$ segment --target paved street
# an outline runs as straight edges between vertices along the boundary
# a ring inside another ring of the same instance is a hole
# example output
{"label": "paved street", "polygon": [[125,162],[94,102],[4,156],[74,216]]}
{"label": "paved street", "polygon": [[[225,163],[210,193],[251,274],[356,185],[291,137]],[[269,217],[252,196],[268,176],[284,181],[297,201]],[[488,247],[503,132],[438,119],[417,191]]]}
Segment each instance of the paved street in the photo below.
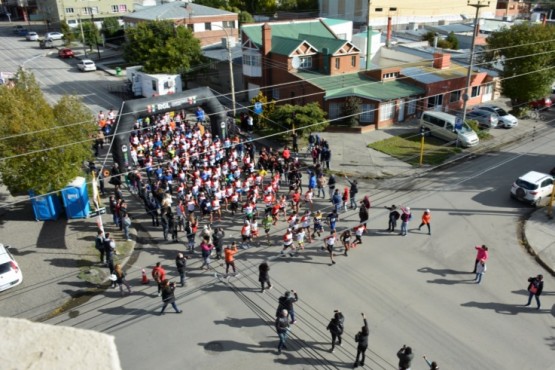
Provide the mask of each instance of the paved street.
{"label": "paved street", "polygon": [[[150,228],[144,215],[137,216],[145,227],[139,231],[138,258],[127,268],[134,292],[130,297],[120,298],[117,290],[110,289],[48,322],[54,324],[95,330],[115,335],[123,369],[173,369],[180,366],[189,369],[283,369],[285,365],[293,369],[335,369],[352,367],[356,351],[354,337],[362,325],[360,313],[365,311],[370,325],[370,344],[365,369],[396,369],[396,351],[404,344],[412,346],[415,353],[412,370],[425,369],[423,354],[439,362],[441,369],[554,369],[555,334],[553,328],[555,282],[521,246],[519,223],[532,209],[509,198],[509,188],[514,179],[531,168],[548,171],[554,164],[552,123],[548,123],[532,140],[523,140],[491,153],[433,172],[416,171],[407,175],[402,164],[374,156],[372,166],[395,169],[404,176],[385,180],[366,181],[361,184],[361,194],[370,193],[372,201],[368,235],[363,237],[364,243],[350,252],[349,257],[337,256],[337,265],[330,266],[328,255],[320,251],[321,241],[308,245],[307,250],[298,257],[278,257],[284,222],[273,229],[272,245],[252,248],[237,255],[237,266],[242,275],[224,282],[214,277],[214,272],[223,273],[223,267],[214,262],[215,271],[201,272],[199,257],[189,260],[189,284],[184,288],[177,288],[177,303],[184,312],[177,316],[170,307],[165,316],[156,315],[162,303],[152,282],[147,286],[140,285],[140,270],[162,260],[174,282],[177,275],[173,266],[176,251],[185,249],[181,244],[168,244],[161,241],[161,231]],[[28,242],[17,257],[24,271],[29,256],[34,258],[33,269],[40,269],[40,257],[48,264],[61,263],[46,255],[55,252],[48,248],[49,234],[59,232],[48,227],[70,227],[83,235],[94,234],[93,228],[78,221],[58,224],[37,223],[30,229],[27,220],[8,220],[9,230],[1,228],[1,239],[29,239],[27,234],[38,235],[36,245]],[[89,81],[106,78],[101,74],[67,74],[68,66],[53,57],[48,72],[36,70],[38,80],[55,95],[72,92],[62,87],[73,86],[93,111],[111,106],[118,99],[103,92],[98,97]],[[287,350],[277,356],[277,337],[272,326],[278,297],[291,288],[299,292],[300,300],[295,307],[299,322],[294,325]],[[391,204],[411,206],[414,214],[407,237],[386,233],[387,211],[382,207]],[[26,281],[13,293],[0,296],[18,300],[21,311],[33,310],[31,315],[17,313],[12,316],[38,318],[40,309],[31,296],[40,294],[41,283],[30,284]],[[346,315],[344,345],[330,354],[330,336],[325,327],[337,307]],[[541,310],[522,306],[527,300],[526,278],[544,272],[545,286]],[[474,284],[471,272],[476,244],[486,244],[490,249],[488,268],[481,285]],[[335,163],[338,170],[346,170],[342,164],[356,162],[359,153],[349,154],[353,141],[345,135],[330,141],[340,149],[345,163]],[[269,260],[273,291],[259,293],[258,263]],[[432,237],[416,230],[425,208],[432,209]],[[68,290],[79,289],[79,280],[44,276],[42,285],[67,284]],[[229,241],[239,235],[239,216],[232,220],[226,217],[222,223]],[[357,225],[358,213],[351,211],[340,215],[339,230]],[[531,138],[530,125],[523,124],[502,134]],[[9,59],[14,66],[34,54],[25,49],[29,56],[13,51]],[[61,83],[63,76],[85,79],[74,85]],[[329,202],[317,199],[317,209],[329,210]],[[34,59],[25,68],[36,68]],[[68,268],[68,276],[77,274]]]}

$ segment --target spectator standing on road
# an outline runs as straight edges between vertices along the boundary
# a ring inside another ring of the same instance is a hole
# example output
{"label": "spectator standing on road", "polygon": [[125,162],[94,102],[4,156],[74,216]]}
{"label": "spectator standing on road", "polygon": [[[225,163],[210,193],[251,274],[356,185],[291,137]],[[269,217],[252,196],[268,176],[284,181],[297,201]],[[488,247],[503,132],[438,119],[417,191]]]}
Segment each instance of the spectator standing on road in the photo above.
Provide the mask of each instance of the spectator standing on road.
{"label": "spectator standing on road", "polygon": [[114,273],[116,276],[116,283],[119,285],[121,297],[122,296],[124,295],[123,288],[124,284],[128,291],[128,295],[132,293],[131,288],[129,284],[126,279],[126,274],[124,273],[120,264],[116,264],[114,268]]}
{"label": "spectator standing on road", "polygon": [[527,289],[529,293],[529,298],[527,304],[524,306],[528,306],[531,304],[532,298],[534,296],[537,304],[537,309],[539,310],[541,306],[540,298],[539,298],[542,293],[544,284],[543,279],[543,275],[540,274],[535,277],[530,277],[528,280],[529,284]]}
{"label": "spectator standing on road", "polygon": [[186,279],[186,262],[187,258],[182,254],[184,253],[178,253],[175,260],[176,264],[176,268],[180,277],[180,281],[181,287],[184,287]]}
{"label": "spectator standing on road", "polygon": [[[114,241],[110,238],[110,234],[108,231],[105,235],[104,242],[104,248],[106,261],[106,265],[110,271],[110,275],[114,273],[114,256],[116,253],[116,246],[115,241]],[[112,287],[115,287],[115,281],[112,281]]]}
{"label": "spectator standing on road", "polygon": [[210,256],[213,249],[213,245],[209,243],[209,238],[208,236],[204,236],[202,241],[200,245],[202,258],[203,258],[203,265],[202,263],[201,269],[205,270],[209,270],[211,261],[210,260]]}
{"label": "spectator standing on road", "polygon": [[279,313],[278,317],[276,319],[275,323],[276,331],[278,335],[279,339],[278,350],[278,354],[281,354],[282,349],[287,349],[286,343],[287,337],[290,327],[288,319],[288,312],[286,309],[282,309]]}
{"label": "spectator standing on road", "polygon": [[397,210],[397,206],[393,205],[390,207],[385,206],[384,208],[388,209],[389,210],[388,221],[388,227],[387,231],[392,232],[394,232],[397,225],[397,222],[400,217],[400,213]]}
{"label": "spectator standing on road", "polygon": [[323,173],[319,173],[317,179],[317,196],[320,197],[325,198],[326,196],[325,189],[326,183],[327,185],[327,180]]}
{"label": "spectator standing on road", "polygon": [[201,106],[198,106],[195,112],[196,120],[197,118],[197,123],[204,123],[205,119],[205,112],[202,108]]}
{"label": "spectator standing on road", "polygon": [[360,224],[366,224],[368,220],[369,217],[368,210],[365,206],[361,206],[359,210],[359,214]]}
{"label": "spectator standing on road", "polygon": [[335,175],[331,174],[330,175],[327,182],[328,182],[328,187],[331,201],[332,200],[333,200],[332,198],[334,195],[336,183]]}
{"label": "spectator standing on road", "polygon": [[124,238],[126,241],[130,241],[131,239],[130,240],[129,230],[132,224],[131,217],[132,216],[128,213],[126,213],[124,217],[123,215],[122,222],[122,224],[124,236]]}
{"label": "spectator standing on road", "polygon": [[423,226],[426,225],[428,230],[428,235],[431,235],[431,214],[429,209],[426,209],[423,214],[422,217],[422,221],[418,229],[420,231]]}
{"label": "spectator standing on road", "polygon": [[406,345],[402,345],[404,346],[398,351],[397,356],[399,359],[399,370],[410,370],[411,366],[412,359],[414,358],[411,347],[407,347]]}
{"label": "spectator standing on road", "polygon": [[412,218],[411,210],[410,207],[402,207],[401,210],[402,211],[401,216],[401,231],[399,235],[406,236],[408,231],[408,227],[409,223]]}
{"label": "spectator standing on road", "polygon": [[153,268],[152,273],[153,280],[157,283],[158,289],[157,295],[160,296],[163,286],[163,280],[164,282],[166,276],[166,272],[164,268],[161,266],[161,262],[157,262],[155,267]]}
{"label": "spectator standing on road", "polygon": [[335,189],[332,196],[332,203],[334,207],[335,212],[339,212],[340,206],[341,208],[342,199],[341,195],[339,193],[339,189]]}
{"label": "spectator standing on road", "polygon": [[327,217],[327,220],[330,226],[330,231],[331,231],[335,232],[336,228],[336,223],[338,220],[338,215],[337,210],[334,209]]}
{"label": "spectator standing on road", "polygon": [[102,230],[98,230],[97,235],[95,239],[95,248],[99,251],[100,255],[100,263],[103,264],[105,263],[105,257],[104,238],[104,234]]}
{"label": "spectator standing on road", "polygon": [[479,261],[482,260],[487,261],[489,257],[488,247],[486,245],[483,245],[479,246],[475,246],[476,251],[477,249],[477,254],[475,260],[474,266],[473,273],[476,273],[476,267]]}
{"label": "spectator standing on road", "polygon": [[183,313],[177,306],[175,302],[175,294],[174,296],[175,284],[170,282],[166,279],[162,281],[162,297],[163,305],[159,315],[164,315],[164,311],[170,303],[174,309],[176,313]]}
{"label": "spectator standing on road", "polygon": [[270,269],[269,265],[265,262],[264,262],[259,265],[259,281],[261,284],[261,293],[263,293],[265,289],[265,283],[267,286],[268,290],[272,289],[272,285],[271,285],[269,273]]}
{"label": "spectator standing on road", "polygon": [[335,348],[336,340],[338,345],[342,347],[342,340],[341,336],[344,330],[344,316],[337,308],[334,312],[334,317],[330,321],[327,327],[331,334],[332,340],[332,346],[330,350],[333,354]]}
{"label": "spectator standing on road", "polygon": [[481,283],[483,274],[486,272],[487,268],[485,261],[483,259],[477,262],[476,271],[476,276],[475,280],[477,284],[480,284]]}
{"label": "spectator standing on road", "polygon": [[235,277],[237,275],[235,263],[234,256],[237,252],[237,249],[236,242],[232,242],[232,244],[225,249],[225,258],[226,270],[226,274],[227,276],[229,272],[229,268],[232,267],[233,273]]}
{"label": "spectator standing on road", "polygon": [[287,310],[289,315],[290,315],[291,321],[290,323],[293,324],[297,323],[295,316],[294,303],[298,301],[298,293],[294,290],[286,291],[284,295],[278,299],[278,311],[277,309],[278,314],[283,309]]}
{"label": "spectator standing on road", "polygon": [[426,362],[429,367],[429,370],[439,370],[439,367],[436,361],[429,361],[425,355],[424,354],[423,358]]}
{"label": "spectator standing on road", "polygon": [[353,366],[355,368],[359,366],[364,366],[365,357],[365,353],[368,347],[369,328],[365,314],[361,313],[363,319],[364,325],[358,333],[356,334],[355,339],[357,343],[357,352],[355,362]]}
{"label": "spectator standing on road", "polygon": [[214,232],[212,236],[213,242],[215,249],[216,253],[216,257],[214,257],[218,260],[222,258],[223,246],[223,238],[225,237],[225,233],[223,229],[224,228],[218,227],[214,230]]}
{"label": "spectator standing on road", "polygon": [[345,187],[343,191],[342,198],[342,206],[345,213],[347,210],[347,203],[349,199],[349,188],[347,187]]}
{"label": "spectator standing on road", "polygon": [[357,180],[352,180],[354,181],[349,180],[347,176],[345,176],[345,178],[349,184],[350,186],[349,194],[350,198],[350,203],[349,208],[353,210],[357,208],[356,194],[358,193],[358,184]]}

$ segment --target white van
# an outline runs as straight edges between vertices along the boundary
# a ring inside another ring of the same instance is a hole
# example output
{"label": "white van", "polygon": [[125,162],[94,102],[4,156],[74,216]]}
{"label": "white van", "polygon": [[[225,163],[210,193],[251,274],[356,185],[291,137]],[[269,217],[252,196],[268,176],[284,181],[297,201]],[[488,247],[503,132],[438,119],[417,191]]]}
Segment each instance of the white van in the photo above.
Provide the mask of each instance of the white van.
{"label": "white van", "polygon": [[445,140],[451,142],[458,141],[459,144],[464,147],[471,147],[476,145],[479,143],[479,139],[475,131],[465,122],[463,122],[461,118],[450,114],[434,111],[427,111],[422,114],[420,122],[424,130],[424,132]]}

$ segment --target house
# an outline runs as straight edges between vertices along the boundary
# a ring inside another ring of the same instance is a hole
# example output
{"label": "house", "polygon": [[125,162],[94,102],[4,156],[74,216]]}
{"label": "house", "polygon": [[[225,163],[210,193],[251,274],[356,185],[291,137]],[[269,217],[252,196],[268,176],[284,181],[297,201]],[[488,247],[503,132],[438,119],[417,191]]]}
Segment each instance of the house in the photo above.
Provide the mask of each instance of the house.
{"label": "house", "polygon": [[113,0],[93,1],[71,0],[57,1],[59,0],[44,0],[42,1],[37,1],[38,11],[42,16],[42,19],[48,22],[48,24],[58,24],[62,21],[66,21],[69,24],[75,24],[81,19],[89,19],[94,22],[102,22],[104,18],[113,17],[119,17],[133,11],[134,4],[134,0]]}
{"label": "house", "polygon": [[136,23],[160,20],[170,20],[177,26],[185,26],[192,30],[195,37],[200,40],[202,47],[222,42],[222,39],[229,38],[230,45],[234,46],[238,37],[238,14],[193,3],[181,1],[175,1],[159,5],[145,6],[140,7],[134,12],[126,15],[122,18],[126,26],[132,26]]}
{"label": "house", "polygon": [[416,99],[424,94],[424,88],[395,80],[394,75],[387,71],[379,76],[370,76],[367,72],[360,72],[360,50],[350,41],[338,38],[328,25],[329,21],[322,19],[315,20],[282,22],[246,25],[242,27],[243,73],[246,88],[250,98],[256,96],[261,89],[265,95],[275,99],[281,103],[302,104],[318,102],[323,109],[328,112],[328,118],[333,120],[343,115],[343,107],[346,99],[352,96],[358,97],[361,101],[362,114],[360,120],[361,124],[380,126],[389,125],[416,114]]}
{"label": "house", "polygon": [[495,16],[498,18],[502,18],[505,20],[512,20],[521,18],[525,18],[529,17],[530,13],[530,2],[525,2],[521,0],[497,0]]}

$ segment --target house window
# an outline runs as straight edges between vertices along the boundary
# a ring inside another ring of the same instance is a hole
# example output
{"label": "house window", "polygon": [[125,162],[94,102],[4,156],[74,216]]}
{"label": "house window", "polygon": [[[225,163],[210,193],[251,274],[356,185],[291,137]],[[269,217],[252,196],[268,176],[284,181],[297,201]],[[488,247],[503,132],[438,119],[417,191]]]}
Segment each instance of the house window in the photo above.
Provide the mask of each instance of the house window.
{"label": "house window", "polygon": [[352,67],[356,67],[357,57],[355,56],[351,56],[351,63]]}
{"label": "house window", "polygon": [[473,86],[471,90],[471,97],[476,97],[480,95],[481,86]]}
{"label": "house window", "polygon": [[374,122],[375,116],[375,105],[373,104],[361,104],[361,107],[360,122],[364,122],[366,123],[370,122]]}
{"label": "house window", "polygon": [[458,91],[454,91],[450,93],[450,103],[454,103],[459,101],[461,97],[461,92],[459,89]]}
{"label": "house window", "polygon": [[261,59],[259,55],[252,55],[247,54],[243,55],[243,63],[244,65],[253,66],[260,66],[261,64]]}
{"label": "house window", "polygon": [[399,76],[399,72],[392,72],[388,73],[384,73],[382,76],[383,81],[384,80],[387,79],[391,79],[395,78]]}
{"label": "house window", "polygon": [[119,12],[122,13],[126,13],[127,11],[127,5],[125,4],[120,4],[119,7]]}
{"label": "house window", "polygon": [[490,94],[493,92],[493,84],[486,84],[488,85],[484,85],[484,90],[483,94],[485,95]]}
{"label": "house window", "polygon": [[299,58],[300,60],[300,64],[299,69],[308,69],[312,68],[312,56],[304,56]]}
{"label": "house window", "polygon": [[111,7],[111,11],[114,13],[118,13],[119,11],[119,5],[112,5]]}
{"label": "house window", "polygon": [[338,69],[340,68],[340,58],[335,58],[335,68]]}
{"label": "house window", "polygon": [[74,14],[75,10],[74,12],[74,8],[65,8],[65,13],[68,14]]}
{"label": "house window", "polygon": [[387,103],[382,103],[380,106],[380,120],[382,121],[389,120],[393,119],[394,110],[394,106],[395,106],[394,102],[385,102]]}
{"label": "house window", "polygon": [[435,108],[437,106],[442,106],[443,104],[443,95],[439,94],[441,95],[437,95],[429,97],[427,101],[427,107],[431,109]]}
{"label": "house window", "polygon": [[84,8],[83,9],[83,13],[87,15],[96,14],[98,14],[98,7],[86,7]]}
{"label": "house window", "polygon": [[339,117],[342,115],[343,109],[343,104],[339,103],[330,103],[329,108],[329,115],[330,119],[334,119]]}
{"label": "house window", "polygon": [[280,98],[280,92],[279,88],[273,88],[272,91],[272,95],[273,99],[279,100]]}
{"label": "house window", "polygon": [[415,114],[417,105],[417,101],[416,98],[413,98],[408,101],[407,114],[410,115]]}
{"label": "house window", "polygon": [[338,16],[344,16],[345,14],[345,0],[338,0],[338,4],[337,6],[338,12]]}
{"label": "house window", "polygon": [[212,30],[212,27],[210,22],[206,22],[205,25],[205,30],[207,31]]}
{"label": "house window", "polygon": [[223,21],[222,24],[223,22],[223,27],[226,28],[233,28],[231,29],[235,28],[235,22],[233,21]]}

